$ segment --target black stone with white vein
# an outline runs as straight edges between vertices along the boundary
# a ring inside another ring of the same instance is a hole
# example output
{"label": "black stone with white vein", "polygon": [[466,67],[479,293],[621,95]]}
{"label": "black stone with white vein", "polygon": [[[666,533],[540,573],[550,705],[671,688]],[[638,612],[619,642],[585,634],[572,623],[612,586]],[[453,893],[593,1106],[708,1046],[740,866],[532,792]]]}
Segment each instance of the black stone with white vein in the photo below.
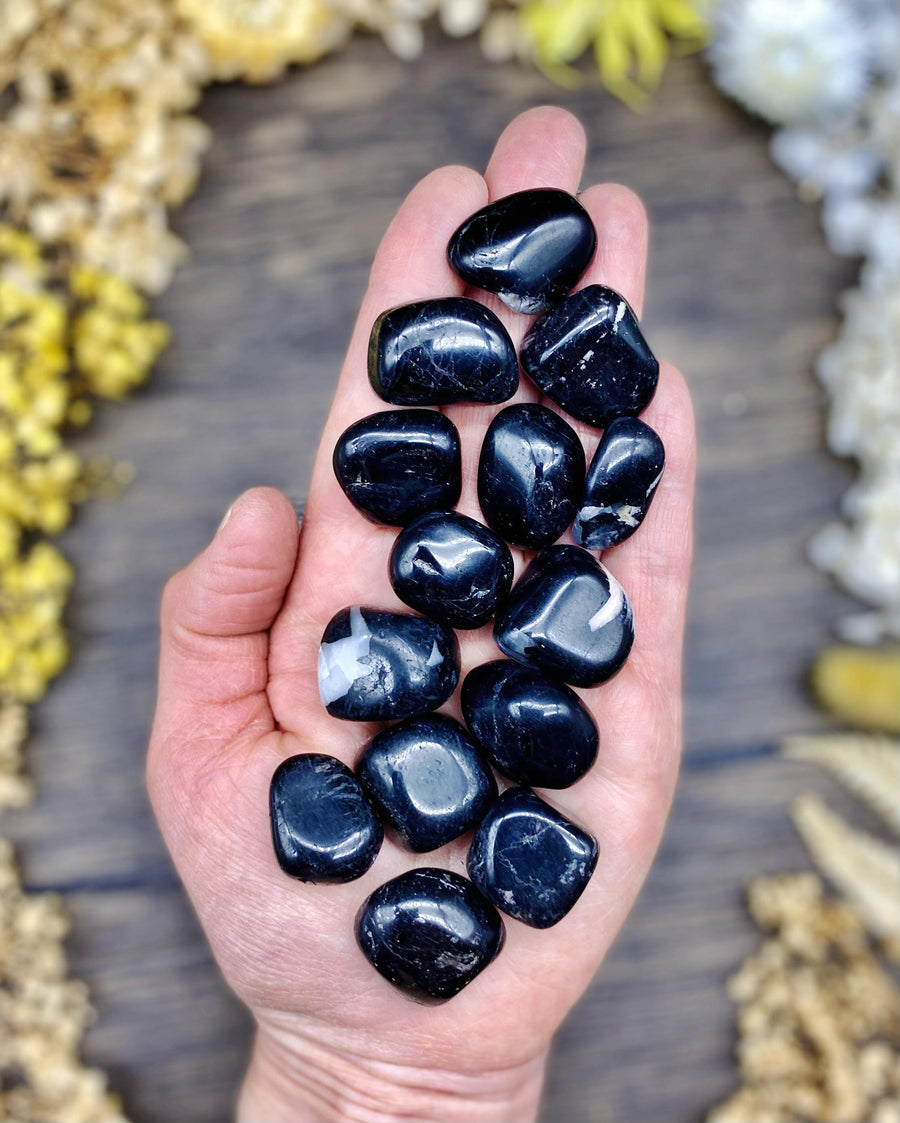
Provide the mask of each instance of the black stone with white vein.
{"label": "black stone with white vein", "polygon": [[585,889],[597,862],[599,848],[594,838],[526,788],[512,788],[503,793],[485,817],[475,834],[468,858],[468,874],[485,897],[505,913],[533,927],[546,928],[556,924],[569,912]]}
{"label": "black stone with white vein", "polygon": [[459,677],[459,645],[454,631],[428,618],[361,606],[341,609],[331,620],[324,631],[318,654],[318,683],[321,700],[331,716],[354,721],[376,721],[399,720],[429,712],[443,704],[454,691]]}
{"label": "black stone with white vein", "polygon": [[521,368],[546,395],[574,418],[603,428],[616,417],[637,415],[648,405],[656,390],[659,366],[640,330],[636,316],[623,297],[607,286],[592,285],[572,294],[536,322],[526,336],[520,349]]}
{"label": "black stone with white vein", "polygon": [[442,405],[466,401],[498,403],[508,399],[516,392],[519,377],[517,357],[513,343],[499,319],[480,302],[461,297],[449,297],[429,300],[393,308],[381,314],[374,323],[370,337],[368,356],[369,378],[376,393],[390,403],[404,405]]}
{"label": "black stone with white vein", "polygon": [[384,978],[412,997],[424,1002],[440,1002],[455,996],[494,960],[504,942],[505,932],[500,914],[465,877],[447,870],[427,867],[408,871],[377,888],[359,910],[356,920],[356,939],[363,953]]}
{"label": "black stone with white vein", "polygon": [[637,418],[623,417],[612,421],[604,432],[587,474],[584,502],[578,513],[572,529],[573,537],[578,544],[590,550],[606,550],[625,540],[635,532],[645,517],[664,469],[665,455],[662,441],[654,430]]}
{"label": "black stone with white vein", "polygon": [[451,237],[447,255],[452,268],[467,283],[495,294],[514,311],[531,314],[549,309],[571,290],[585,271],[595,251],[596,233],[588,213],[575,197],[559,189],[543,188],[519,192],[490,203],[466,220]]}
{"label": "black stone with white vein", "polygon": [[557,545],[545,549],[534,558],[512,590],[504,608],[494,622],[494,638],[501,650],[512,659],[571,684],[584,687],[596,685],[612,677],[623,665],[631,649],[634,637],[632,610],[623,589],[609,572],[590,554],[577,546]]}

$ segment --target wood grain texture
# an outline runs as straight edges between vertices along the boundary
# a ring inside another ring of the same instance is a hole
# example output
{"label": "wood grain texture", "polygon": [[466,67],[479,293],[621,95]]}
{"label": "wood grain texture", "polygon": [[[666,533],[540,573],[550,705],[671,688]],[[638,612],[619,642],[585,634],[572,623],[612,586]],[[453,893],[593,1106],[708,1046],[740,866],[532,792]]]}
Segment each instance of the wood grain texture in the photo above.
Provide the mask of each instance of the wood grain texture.
{"label": "wood grain texture", "polygon": [[558,1035],[543,1116],[554,1123],[691,1123],[732,1086],[732,1014],[722,982],[758,939],[741,906],[741,884],[749,875],[807,864],[784,810],[791,792],[813,786],[835,798],[835,784],[807,767],[772,759],[770,748],[780,735],[825,724],[803,693],[804,672],[845,600],[803,557],[807,538],[835,512],[850,471],[822,451],[821,393],[810,372],[814,356],[836,331],[835,298],[855,272],[826,253],[815,216],[767,159],[768,132],[717,95],[697,59],[673,62],[651,115],[634,116],[588,80],[578,92],[559,91],[533,71],[488,66],[474,47],[434,38],[421,62],[402,65],[372,40],[267,89],[220,87],[208,91],[201,110],[216,137],[199,190],[174,222],[194,254],[157,307],[176,335],[151,386],[127,406],[105,406],[78,449],[134,460],[138,479],[121,499],[85,509],[62,543],[80,575],[70,617],[77,657],[37,711],[31,761],[41,791],[37,807],[3,822],[19,844],[27,884],[65,890],[76,920],[72,967],[89,982],[101,1014],[87,1047],[88,1059],[109,1069],[133,1119],[217,1123],[229,1118],[250,1032],[246,1016],[224,988],[157,836],[143,790],[143,754],[154,699],[157,601],[164,579],[205,545],[227,505],[247,486],[269,482],[302,501],[320,430],[375,246],[402,196],[421,175],[442,162],[483,165],[497,133],[517,111],[551,100],[575,110],[587,127],[590,153],[586,181],[623,180],[645,197],[654,225],[646,332],[655,349],[683,366],[695,393],[701,438],[697,552],[687,649],[687,760],[670,827],[646,890],[595,984]]}

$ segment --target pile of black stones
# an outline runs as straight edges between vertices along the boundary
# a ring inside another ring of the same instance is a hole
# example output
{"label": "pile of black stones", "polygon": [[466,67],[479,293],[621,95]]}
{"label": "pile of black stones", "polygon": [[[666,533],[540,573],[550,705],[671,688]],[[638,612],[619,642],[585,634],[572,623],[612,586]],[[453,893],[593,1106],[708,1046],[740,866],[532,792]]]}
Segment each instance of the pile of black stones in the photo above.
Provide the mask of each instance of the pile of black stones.
{"label": "pile of black stones", "polygon": [[[386,826],[400,846],[425,854],[473,830],[465,877],[442,868],[415,868],[379,886],[361,906],[355,922],[362,953],[387,980],[419,1000],[440,1001],[456,995],[496,957],[505,937],[500,912],[539,929],[557,924],[578,901],[597,863],[597,841],[531,790],[568,788],[590,770],[600,740],[593,717],[570,686],[590,687],[606,681],[622,667],[634,640],[632,611],[624,590],[592,554],[623,542],[641,525],[663,470],[664,450],[657,433],[637,418],[655,393],[659,368],[625,299],[597,283],[570,294],[594,255],[597,237],[589,216],[575,197],[551,188],[510,195],[481,209],[455,232],[447,250],[451,267],[469,285],[494,293],[515,312],[538,314],[518,353],[500,320],[485,305],[462,296],[428,300],[386,310],[372,326],[368,360],[371,385],[394,408],[362,419],[345,431],[334,450],[334,470],[346,496],[374,523],[400,527],[389,561],[392,588],[417,615],[358,605],[344,608],[326,625],[318,657],[320,699],[332,716],[352,721],[394,722],[366,743],[355,773],[334,757],[310,753],[285,760],[272,778],[270,808],[276,856],[284,872],[303,881],[341,883],[362,876],[377,858]],[[451,420],[433,407],[462,402],[502,403],[517,391],[520,368],[563,412],[604,431],[588,469],[579,436],[558,413],[540,404],[513,404],[496,414],[483,441],[476,485],[484,524],[453,510],[461,493],[461,438]],[[476,629],[492,621],[495,642],[506,657],[473,668],[461,686],[464,724],[436,711],[452,696],[461,675],[456,629]],[[515,585],[510,545],[537,552]],[[554,544],[571,527],[576,545]],[[500,793],[496,774],[512,784]]]}

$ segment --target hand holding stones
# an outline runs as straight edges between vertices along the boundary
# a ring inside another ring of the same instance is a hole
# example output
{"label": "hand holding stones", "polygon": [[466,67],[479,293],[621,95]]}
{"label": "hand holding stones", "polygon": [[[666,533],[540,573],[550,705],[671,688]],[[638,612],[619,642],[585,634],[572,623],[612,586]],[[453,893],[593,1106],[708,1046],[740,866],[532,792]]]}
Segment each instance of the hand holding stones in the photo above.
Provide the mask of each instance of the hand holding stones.
{"label": "hand holding stones", "polygon": [[[369,341],[369,374],[372,387],[386,403],[416,407],[373,414],[347,428],[334,449],[334,471],[347,498],[371,521],[401,527],[390,558],[390,581],[398,597],[419,615],[360,605],[341,609],[326,627],[319,653],[319,694],[330,715],[350,721],[400,721],[369,739],[354,775],[329,757],[295,758],[281,766],[272,784],[272,834],[284,872],[308,880],[348,880],[363,874],[375,860],[384,826],[401,845],[423,853],[475,830],[467,863],[470,881],[440,868],[413,870],[381,886],[362,904],[355,927],[359,946],[383,977],[418,999],[443,1000],[458,992],[492,961],[504,939],[499,911],[538,929],[555,925],[576,905],[598,860],[597,841],[530,790],[529,784],[559,790],[579,781],[597,759],[599,736],[594,719],[567,683],[591,688],[618,672],[633,645],[634,627],[628,596],[608,570],[581,547],[613,546],[637,530],[663,469],[663,446],[654,432],[635,417],[653,397],[659,368],[625,299],[599,284],[569,295],[592,257],[597,238],[584,207],[565,192],[543,189],[511,195],[484,208],[456,230],[448,250],[449,263],[466,282],[498,295],[513,310],[543,313],[526,335],[519,357],[502,322],[481,303],[461,296],[432,299],[388,309],[376,319]],[[556,405],[580,421],[606,428],[586,478],[582,440],[558,412],[538,403],[516,403],[497,412],[482,443],[477,480],[483,523],[453,510],[461,491],[461,441],[454,424],[430,407],[462,402],[503,403],[518,387],[520,362],[527,375]],[[463,686],[462,711],[469,730],[438,710],[456,689],[461,667],[455,629],[477,629],[492,620],[495,643],[507,657],[472,669]],[[515,584],[509,543],[537,553]],[[500,795],[491,767],[519,785]],[[577,545],[555,544],[572,525]],[[333,840],[346,827],[344,848]]]}

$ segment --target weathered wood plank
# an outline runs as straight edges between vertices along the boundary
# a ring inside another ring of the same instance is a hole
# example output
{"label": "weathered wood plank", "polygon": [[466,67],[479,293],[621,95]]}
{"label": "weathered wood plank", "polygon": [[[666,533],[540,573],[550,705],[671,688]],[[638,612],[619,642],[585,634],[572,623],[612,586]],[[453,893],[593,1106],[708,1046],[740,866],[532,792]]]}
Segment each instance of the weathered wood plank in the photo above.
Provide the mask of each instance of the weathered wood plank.
{"label": "weathered wood plank", "polygon": [[655,224],[647,332],[658,351],[681,363],[695,391],[701,436],[698,547],[687,654],[687,768],[660,860],[626,930],[591,991],[560,1034],[551,1069],[545,1119],[637,1123],[656,1118],[687,1123],[730,1087],[730,1010],[721,982],[757,938],[741,910],[740,882],[755,871],[800,866],[804,859],[783,810],[787,794],[807,782],[808,770],[767,759],[763,750],[781,733],[823,724],[802,693],[802,675],[844,599],[803,560],[804,542],[834,511],[849,472],[822,452],[820,394],[810,372],[814,355],[834,331],[833,300],[854,271],[825,252],[813,213],[767,160],[767,132],[714,93],[696,59],[673,62],[654,113],[638,118],[598,90],[593,78],[578,92],[559,91],[531,71],[486,66],[473,45],[435,40],[421,62],[401,65],[371,41],[268,89],[215,88],[202,105],[216,138],[199,191],[175,221],[195,255],[158,306],[176,333],[152,386],[127,407],[104,407],[80,449],[135,460],[138,480],[120,500],[87,508],[63,542],[80,575],[70,621],[79,645],[75,662],[38,710],[32,758],[42,797],[34,810],[5,820],[19,843],[29,884],[70,888],[76,923],[72,963],[93,987],[101,1018],[89,1041],[90,1059],[109,1067],[135,1119],[218,1123],[228,1118],[247,1040],[247,1019],[224,989],[157,837],[142,788],[142,756],[153,705],[156,603],[165,577],[203,547],[227,505],[244,487],[265,481],[301,500],[341,357],[379,236],[406,190],[424,173],[444,161],[482,166],[498,130],[519,110],[551,99],[574,109],[586,123],[591,149],[587,178],[626,181],[644,196]]}

